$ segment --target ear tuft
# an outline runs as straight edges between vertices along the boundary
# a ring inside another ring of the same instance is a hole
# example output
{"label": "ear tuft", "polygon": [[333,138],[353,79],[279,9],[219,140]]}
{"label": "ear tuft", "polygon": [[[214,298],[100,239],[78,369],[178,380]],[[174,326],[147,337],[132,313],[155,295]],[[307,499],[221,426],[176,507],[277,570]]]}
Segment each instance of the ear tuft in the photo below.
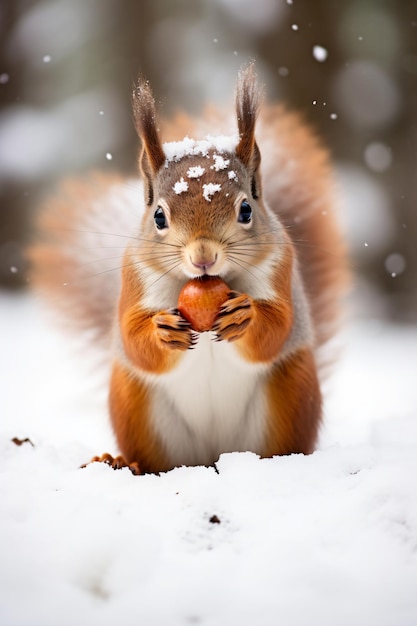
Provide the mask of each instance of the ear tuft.
{"label": "ear tuft", "polygon": [[254,65],[253,61],[248,67],[240,69],[236,91],[236,109],[238,128],[240,140],[236,150],[236,155],[246,167],[256,168],[259,164],[254,162],[258,160],[259,156],[259,152],[255,140],[255,125],[259,110],[261,99],[261,92],[258,83]]}
{"label": "ear tuft", "polygon": [[[151,170],[147,174],[155,175],[165,163],[165,156],[157,129],[157,119],[155,101],[148,81],[140,78],[133,91],[133,95],[132,102],[135,125],[138,135],[142,142],[143,147],[142,162],[145,156],[147,162],[146,166]],[[143,169],[144,163],[141,164]]]}

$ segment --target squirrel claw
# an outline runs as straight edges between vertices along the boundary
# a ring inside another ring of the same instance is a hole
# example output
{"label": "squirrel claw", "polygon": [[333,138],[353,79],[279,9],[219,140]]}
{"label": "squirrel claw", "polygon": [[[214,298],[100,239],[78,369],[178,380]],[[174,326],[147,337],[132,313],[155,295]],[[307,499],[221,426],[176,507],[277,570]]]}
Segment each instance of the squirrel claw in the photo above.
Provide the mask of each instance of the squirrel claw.
{"label": "squirrel claw", "polygon": [[160,340],[164,345],[168,349],[184,350],[193,348],[198,338],[192,331],[190,323],[182,317],[178,309],[173,308],[166,311],[162,311],[154,316],[154,320]]}
{"label": "squirrel claw", "polygon": [[99,456],[95,456],[88,462],[80,466],[80,468],[84,468],[93,463],[99,462],[104,463],[110,466],[113,470],[121,469],[125,467],[129,468],[133,475],[140,475],[141,473],[139,465],[137,462],[128,463],[121,455],[114,457],[108,453],[104,453],[103,455]]}
{"label": "squirrel claw", "polygon": [[232,342],[241,338],[252,319],[252,301],[250,297],[245,294],[241,294],[237,292],[230,292],[230,298],[221,307],[215,323],[212,330],[214,331],[215,335],[214,341],[220,341],[225,340]]}

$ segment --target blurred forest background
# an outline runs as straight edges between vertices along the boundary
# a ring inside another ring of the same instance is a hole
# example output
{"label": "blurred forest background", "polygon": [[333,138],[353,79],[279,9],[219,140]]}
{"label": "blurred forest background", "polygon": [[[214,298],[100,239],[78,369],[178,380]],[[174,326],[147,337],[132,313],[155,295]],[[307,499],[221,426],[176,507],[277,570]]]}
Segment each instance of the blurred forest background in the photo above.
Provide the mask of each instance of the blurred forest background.
{"label": "blurred forest background", "polygon": [[165,115],[181,107],[196,113],[207,100],[230,104],[238,68],[253,58],[269,97],[281,100],[300,112],[314,126],[330,148],[336,162],[341,192],[341,210],[349,238],[353,266],[357,274],[356,291],[366,316],[411,323],[417,320],[417,0],[198,0],[0,0],[0,284],[3,289],[23,289],[27,283],[24,246],[30,234],[33,214],[40,197],[60,177],[97,168],[132,173],[136,166],[137,141],[130,112],[131,85],[139,72],[150,80]]}

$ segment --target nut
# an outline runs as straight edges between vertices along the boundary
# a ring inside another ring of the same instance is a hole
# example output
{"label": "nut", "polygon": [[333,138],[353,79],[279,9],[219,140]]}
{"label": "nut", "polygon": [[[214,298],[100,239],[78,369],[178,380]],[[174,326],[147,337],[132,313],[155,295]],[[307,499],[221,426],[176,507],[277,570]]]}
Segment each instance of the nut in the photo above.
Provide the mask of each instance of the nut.
{"label": "nut", "polygon": [[178,300],[178,309],[183,317],[190,323],[194,331],[201,332],[208,331],[212,328],[218,314],[221,306],[229,297],[230,289],[226,283],[220,278],[216,276],[204,276],[204,277],[193,279],[185,284],[180,293]]}

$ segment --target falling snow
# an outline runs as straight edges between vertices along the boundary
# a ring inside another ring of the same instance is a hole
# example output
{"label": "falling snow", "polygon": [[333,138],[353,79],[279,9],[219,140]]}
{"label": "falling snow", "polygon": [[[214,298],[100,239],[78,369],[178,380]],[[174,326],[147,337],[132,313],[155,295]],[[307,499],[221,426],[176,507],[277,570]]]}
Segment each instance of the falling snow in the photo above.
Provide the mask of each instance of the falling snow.
{"label": "falling snow", "polygon": [[322,46],[316,44],[313,48],[313,57],[319,62],[325,62],[328,56],[328,52],[327,49]]}

